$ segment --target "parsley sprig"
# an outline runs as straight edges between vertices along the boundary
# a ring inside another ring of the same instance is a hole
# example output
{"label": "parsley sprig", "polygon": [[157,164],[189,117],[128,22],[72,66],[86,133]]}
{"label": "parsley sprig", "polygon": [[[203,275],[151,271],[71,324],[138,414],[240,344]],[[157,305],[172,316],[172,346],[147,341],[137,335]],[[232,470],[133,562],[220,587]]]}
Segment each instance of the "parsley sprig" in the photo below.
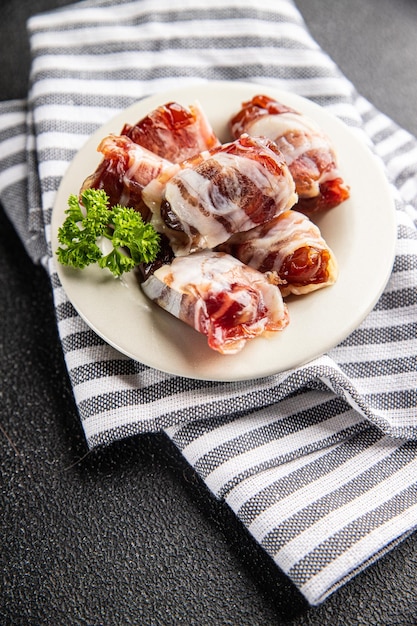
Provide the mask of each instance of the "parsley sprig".
{"label": "parsley sprig", "polygon": [[[63,224],[58,230],[58,240],[61,245],[57,251],[57,257],[61,264],[81,269],[93,263],[97,263],[102,268],[107,268],[117,277],[143,262],[147,263],[155,260],[160,247],[160,237],[151,224],[144,222],[140,214],[131,208],[125,207],[118,204],[110,208],[109,199],[104,190],[86,189],[81,194],[81,198],[73,194],[69,197],[68,208],[65,212],[67,216]],[[112,249],[105,255],[99,245],[100,237],[112,241]]]}

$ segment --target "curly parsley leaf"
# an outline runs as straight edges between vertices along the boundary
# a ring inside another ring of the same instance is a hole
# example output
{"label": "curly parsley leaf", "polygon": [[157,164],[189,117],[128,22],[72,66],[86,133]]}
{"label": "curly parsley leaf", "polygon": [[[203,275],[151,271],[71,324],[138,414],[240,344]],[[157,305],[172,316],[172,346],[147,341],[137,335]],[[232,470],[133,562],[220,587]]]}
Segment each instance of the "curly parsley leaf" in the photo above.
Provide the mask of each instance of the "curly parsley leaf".
{"label": "curly parsley leaf", "polygon": [[[82,192],[80,200],[75,194],[69,197],[65,221],[58,231],[58,240],[61,245],[57,251],[58,260],[62,264],[81,269],[93,263],[98,263],[99,267],[109,269],[115,276],[119,276],[141,262],[150,262],[156,259],[160,245],[160,237],[151,224],[145,223],[140,214],[132,209],[118,205],[110,208],[108,196],[103,190],[87,189]],[[97,242],[103,237],[112,242],[112,249],[108,254],[104,255]]]}

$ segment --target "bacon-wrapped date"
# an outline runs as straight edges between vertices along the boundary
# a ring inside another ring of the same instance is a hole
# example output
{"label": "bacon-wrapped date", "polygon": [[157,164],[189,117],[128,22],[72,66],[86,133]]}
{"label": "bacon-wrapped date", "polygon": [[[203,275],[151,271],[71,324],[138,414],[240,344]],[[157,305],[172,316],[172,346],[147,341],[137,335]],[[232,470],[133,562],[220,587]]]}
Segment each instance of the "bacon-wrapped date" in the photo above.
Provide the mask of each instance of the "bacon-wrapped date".
{"label": "bacon-wrapped date", "polygon": [[281,214],[272,221],[244,233],[237,234],[221,246],[221,250],[231,254],[244,263],[262,272],[276,272],[279,277],[279,285],[281,292],[284,297],[290,294],[301,295],[334,284],[337,278],[338,271],[336,258],[324,239],[317,225],[313,224],[307,216],[295,210],[290,210]]}
{"label": "bacon-wrapped date", "polygon": [[230,124],[232,135],[237,138],[244,132],[252,136],[263,136],[273,140],[284,155],[294,180],[299,198],[296,208],[306,213],[327,210],[338,205],[349,197],[349,190],[338,169],[336,155],[330,140],[313,120],[289,107],[265,95],[256,95],[249,101],[242,103],[242,107],[231,119]]}
{"label": "bacon-wrapped date", "polygon": [[158,155],[174,163],[179,163],[205,150],[221,145],[199,103],[197,102],[187,107],[175,102],[170,102],[156,108],[134,125],[125,124],[121,134],[129,136],[132,140]]}
{"label": "bacon-wrapped date", "polygon": [[110,206],[118,204],[131,207],[140,212],[146,221],[149,216],[149,209],[142,201],[142,189],[162,172],[172,167],[171,163],[135,143],[127,136],[110,135],[102,139],[97,150],[103,154],[103,158],[93,174],[88,177],[83,183],[81,191],[88,188],[103,189],[109,197]]}
{"label": "bacon-wrapped date", "polygon": [[174,175],[169,171],[153,181],[143,190],[143,199],[152,210],[155,227],[168,236],[176,256],[182,256],[199,249],[212,248],[224,242],[234,233],[248,230],[273,218],[280,213],[292,207],[297,199],[294,182],[284,158],[273,142],[264,138],[254,138],[243,134],[239,139],[198,155],[182,164]]}
{"label": "bacon-wrapped date", "polygon": [[233,354],[239,352],[250,339],[284,329],[288,323],[288,312],[279,290],[270,277],[245,265],[226,253],[203,250],[184,257],[175,257],[171,263],[158,268],[142,285],[144,293],[161,307],[199,332],[207,336],[209,347],[223,354]]}

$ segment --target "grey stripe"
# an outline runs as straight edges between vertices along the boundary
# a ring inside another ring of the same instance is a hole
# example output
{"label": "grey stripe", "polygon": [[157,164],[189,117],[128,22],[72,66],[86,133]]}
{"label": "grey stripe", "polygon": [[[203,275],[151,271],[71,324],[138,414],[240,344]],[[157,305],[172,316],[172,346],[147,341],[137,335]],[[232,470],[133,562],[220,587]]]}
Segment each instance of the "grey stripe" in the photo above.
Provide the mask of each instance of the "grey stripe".
{"label": "grey stripe", "polygon": [[55,306],[56,315],[58,322],[72,318],[77,317],[77,313],[71,302],[67,301],[62,303]]}
{"label": "grey stripe", "polygon": [[103,432],[99,432],[87,438],[87,444],[90,449],[101,446],[108,446],[116,441],[139,435],[144,435],[151,432],[154,437],[156,433],[156,427],[152,428],[153,427],[148,428],[148,424],[145,430],[139,421],[132,423],[127,423],[121,426]]}
{"label": "grey stripe", "polygon": [[366,378],[378,376],[385,376],[389,375],[393,376],[404,373],[415,371],[417,365],[415,357],[410,358],[394,358],[383,360],[373,361],[375,360],[365,361],[359,361],[341,364],[340,367],[347,376],[354,378]]}
{"label": "grey stripe", "polygon": [[357,542],[386,522],[399,515],[417,503],[417,491],[415,483],[375,509],[362,516],[339,531],[308,554],[289,570],[288,574],[296,585],[301,586],[323,569],[326,565],[340,556]]}
{"label": "grey stripe", "polygon": [[413,287],[408,287],[393,292],[383,293],[375,307],[375,310],[385,310],[402,308],[408,306],[412,306],[417,304],[417,288]]}
{"label": "grey stripe", "polygon": [[[38,151],[39,162],[46,163],[49,161],[65,161],[69,162],[73,159],[77,152],[76,150],[71,150],[64,147],[61,148],[57,147],[50,147]],[[66,132],[61,130],[60,128],[59,132]]]}
{"label": "grey stripe", "polygon": [[[99,80],[108,80],[113,82],[116,90],[118,81],[141,81],[176,75],[184,75],[189,76],[196,72],[199,76],[203,72],[206,77],[208,72],[217,72],[223,68],[220,62],[216,67],[199,68],[193,65],[172,66],[168,65],[161,65],[143,68],[134,68],[94,70],[89,70],[87,75],[80,78],[80,73],[71,69],[65,70],[51,70],[40,72],[36,75],[36,81],[49,80],[55,80],[76,79],[80,81]],[[261,70],[265,72],[265,75],[295,80],[303,79],[326,78],[332,76],[332,68],[319,66],[291,65],[280,64],[278,54],[276,64],[270,64],[250,63],[248,58],[243,58],[239,49],[240,57],[240,65],[244,67],[247,76],[260,75]],[[224,65],[224,70],[237,70],[236,59],[233,68],[229,65]]]}
{"label": "grey stripe", "polygon": [[91,330],[88,330],[74,333],[62,339],[62,344],[64,352],[67,353],[75,350],[79,350],[87,347],[100,345],[104,345],[105,342],[95,333]]}
{"label": "grey stripe", "polygon": [[[150,82],[155,80],[176,77],[189,77],[206,79],[211,80],[243,80],[262,75],[264,79],[272,78],[286,80],[295,79],[308,81],[315,78],[324,78],[332,76],[330,70],[326,68],[318,68],[317,72],[311,72],[310,68],[305,67],[295,68],[287,66],[279,66],[256,63],[251,64],[242,56],[242,61],[241,65],[234,64],[221,66],[221,64],[211,67],[206,67],[184,66],[172,68],[172,66],[166,66],[143,68],[138,69],[135,78],[138,81]],[[91,80],[91,76],[86,79],[86,85]],[[34,105],[39,106],[37,97]],[[72,94],[67,94],[67,98],[71,98]],[[117,85],[115,80],[115,91],[117,91]],[[119,79],[123,80],[123,76],[119,75]],[[104,97],[103,105],[106,101],[106,97]]]}
{"label": "grey stripe", "polygon": [[[43,193],[51,191],[57,191],[61,182],[62,178],[61,176],[46,176],[40,179],[41,190],[42,192]],[[77,191],[79,190],[74,190]]]}
{"label": "grey stripe", "polygon": [[[380,112],[368,103],[366,103],[370,106],[364,111],[361,110],[361,116],[363,120],[364,124],[366,124],[378,117],[380,116]],[[367,135],[370,136],[369,132]]]}
{"label": "grey stripe", "polygon": [[[396,177],[394,183],[399,188],[410,179],[411,179],[417,176],[417,163],[410,163],[402,169],[400,173]],[[416,196],[413,201],[411,201],[414,206],[416,206],[417,200]]]}
{"label": "grey stripe", "polygon": [[8,154],[5,159],[0,159],[0,172],[4,171],[17,165],[24,164],[26,163],[26,151],[20,151],[12,154]]}
{"label": "grey stripe", "polygon": [[[398,272],[417,270],[417,256],[409,254],[404,254],[402,255],[397,255],[394,262],[393,270],[395,273]],[[416,237],[417,239],[417,233],[415,233]]]}
{"label": "grey stripe", "polygon": [[[395,326],[388,326],[372,328],[359,328],[351,333],[344,341],[339,344],[342,346],[363,346],[369,344],[382,344],[401,341],[406,341],[413,337],[417,337],[417,322],[411,322],[407,324],[402,324]],[[384,309],[389,309],[394,307],[383,306]],[[397,307],[406,306],[398,303]],[[394,299],[397,292],[395,292],[392,299]],[[415,293],[413,298],[416,298]],[[387,296],[392,294],[386,294]]]}
{"label": "grey stripe", "polygon": [[[411,409],[417,407],[417,389],[410,389],[406,390],[392,390],[384,392],[379,391],[378,393],[368,394],[365,397],[365,401],[381,410],[388,411],[398,409],[405,409],[409,408]],[[415,370],[417,372],[417,355],[414,359],[416,365]],[[416,374],[416,383],[417,381],[417,373]]]}
{"label": "grey stripe", "polygon": [[[391,137],[394,133],[398,131],[399,128],[393,121],[386,119],[387,125],[381,130],[374,134],[370,135],[374,144],[376,145],[385,140]],[[383,160],[386,161],[391,157],[385,154],[384,153]]]}
{"label": "grey stripe", "polygon": [[[172,35],[165,40],[146,38],[130,41],[110,40],[97,42],[87,41],[81,46],[50,46],[37,49],[36,54],[39,58],[60,55],[64,56],[70,53],[72,57],[89,55],[96,56],[104,54],[109,55],[122,52],[153,52],[158,53],[162,51],[168,52],[175,50],[203,50],[211,49],[226,50],[243,47],[248,48],[252,47],[261,48],[269,47],[293,50],[295,55],[300,51],[305,57],[305,51],[309,46],[297,40],[291,39],[279,34],[262,36],[255,33],[247,37],[239,36],[233,34],[223,35],[215,33],[216,24],[212,24],[214,32],[209,35],[202,33],[200,37],[188,37]],[[38,78],[43,73],[34,73],[34,77]],[[67,66],[69,71],[72,66]],[[51,68],[51,73],[55,71]]]}
{"label": "grey stripe", "polygon": [[53,290],[58,289],[62,287],[57,273],[53,272],[50,276],[51,283]]}
{"label": "grey stripe", "polygon": [[260,472],[283,464],[321,449],[332,446],[340,442],[347,440],[356,435],[369,428],[369,421],[365,420],[352,426],[350,426],[340,431],[334,432],[327,437],[323,437],[320,441],[301,446],[298,450],[278,455],[254,466],[247,470],[236,475],[225,483],[220,489],[216,495],[220,498],[227,498],[227,494],[241,482],[254,475]]}
{"label": "grey stripe", "polygon": [[[213,430],[248,414],[247,401],[244,397],[243,402],[239,402],[239,398],[235,398],[234,409],[227,415],[216,415],[212,417],[208,417],[197,421],[188,422],[178,429],[172,439],[179,448],[183,449],[195,440]],[[304,389],[297,389],[291,395],[292,398],[302,395],[304,399],[311,391]],[[264,407],[275,404],[274,400],[266,397],[264,392],[264,399],[261,406]],[[275,380],[271,377],[271,388]],[[324,390],[329,393],[328,387],[324,387]]]}
{"label": "grey stripe", "polygon": [[[22,123],[14,126],[9,126],[4,128],[0,130],[0,143],[5,141],[14,137],[21,136],[25,141],[26,137],[26,124]],[[9,159],[9,154],[6,154],[4,160]],[[0,115],[3,115],[3,112],[0,111]]]}
{"label": "grey stripe", "polygon": [[410,227],[403,225],[399,225],[398,230],[398,238],[403,239],[417,240],[417,230],[413,229]]}
{"label": "grey stripe", "polygon": [[241,506],[237,512],[238,516],[244,524],[249,525],[254,521],[256,517],[280,499],[285,498],[336,469],[360,453],[366,450],[385,437],[382,432],[370,425],[358,434],[334,448],[320,458],[306,464],[295,471],[275,481],[254,495]]}
{"label": "grey stripe", "polygon": [[[135,102],[141,99],[124,95],[120,95],[116,92],[111,94],[75,93],[58,94],[54,95],[53,102],[54,106],[68,106],[69,100],[74,108],[78,107],[96,109],[102,109],[106,108],[113,109],[117,112],[123,110]],[[81,120],[76,122],[74,121],[68,122],[68,132],[76,134],[84,134],[83,128],[87,128]],[[50,94],[40,94],[36,99],[36,107],[49,106],[51,103]],[[59,128],[66,128],[66,122],[61,119],[54,119],[41,122],[43,125],[52,124],[54,129]],[[93,132],[99,128],[101,124],[93,125]],[[88,86],[88,79],[86,83]]]}
{"label": "grey stripe", "polygon": [[0,101],[0,114],[1,116],[13,113],[26,114],[26,100],[20,99],[4,101]]}
{"label": "grey stripe", "polygon": [[416,446],[409,442],[395,450],[390,456],[385,458],[333,491],[316,500],[287,519],[279,527],[274,529],[265,536],[261,543],[264,548],[271,554],[275,554],[290,541],[329,514],[355,499],[383,482],[415,459]]}
{"label": "grey stripe", "polygon": [[234,457],[272,441],[278,442],[283,437],[293,434],[315,424],[319,424],[350,410],[350,406],[341,398],[333,397],[332,399],[319,405],[286,417],[247,432],[212,449],[194,463],[195,468],[203,478],[207,476],[223,463]]}
{"label": "grey stripe", "polygon": [[394,148],[389,152],[384,154],[383,160],[387,165],[393,159],[405,155],[409,151],[411,151],[414,146],[414,138],[410,136],[407,143],[405,142],[399,146]]}
{"label": "grey stripe", "polygon": [[[178,394],[205,388],[215,388],[217,384],[209,381],[199,381],[192,379],[177,377],[162,381],[140,388],[121,389],[117,391],[106,393],[91,397],[80,403],[80,408],[83,415],[87,416],[100,413],[104,410],[113,410],[118,407],[123,406],[144,406],[149,403],[168,398]],[[194,407],[193,411],[196,420],[212,411],[213,415],[222,409],[227,411],[229,403],[233,403],[233,399],[210,403]],[[189,418],[189,409],[179,409],[164,414],[173,417],[161,423],[166,425]]]}
{"label": "grey stripe", "polygon": [[148,367],[137,361],[130,359],[110,359],[112,360],[99,361],[92,363],[88,363],[71,369],[71,378],[73,385],[81,384],[93,380],[107,377],[108,376],[134,376],[140,374],[148,369]]}
{"label": "grey stripe", "polygon": [[[53,131],[55,132],[66,133],[74,135],[85,135],[89,136],[95,132],[99,126],[99,124],[92,122],[86,122],[81,119],[74,121],[67,121],[62,119],[56,120],[51,124],[51,119],[43,120],[37,123],[36,128],[38,134],[51,131],[51,126],[53,126]],[[55,106],[61,104],[68,107],[68,100],[64,97],[61,102],[54,101]],[[38,151],[37,153],[40,160],[42,160],[43,156],[42,152]],[[68,160],[72,160],[74,153],[68,155]],[[99,98],[97,102],[97,107],[100,102],[102,107],[102,98]],[[70,106],[77,107],[76,103],[72,101]],[[50,104],[47,100],[44,104]],[[85,99],[84,104],[83,108],[85,108]]]}

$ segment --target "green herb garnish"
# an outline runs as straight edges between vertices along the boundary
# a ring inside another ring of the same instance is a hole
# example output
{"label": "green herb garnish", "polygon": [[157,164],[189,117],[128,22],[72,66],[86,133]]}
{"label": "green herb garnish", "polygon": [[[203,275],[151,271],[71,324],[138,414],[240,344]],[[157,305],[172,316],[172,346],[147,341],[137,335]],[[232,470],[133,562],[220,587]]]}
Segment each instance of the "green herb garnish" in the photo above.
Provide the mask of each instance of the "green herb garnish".
{"label": "green herb garnish", "polygon": [[[157,256],[160,245],[160,237],[152,225],[144,222],[140,214],[133,209],[118,204],[110,208],[109,199],[104,190],[86,189],[81,194],[80,198],[74,194],[70,195],[66,212],[67,217],[58,231],[58,240],[62,247],[58,247],[57,254],[58,259],[61,264],[80,269],[97,262],[100,267],[109,269],[115,276],[119,276],[142,262],[152,262]],[[113,247],[109,253],[104,254],[98,244],[101,237],[110,240]]]}

